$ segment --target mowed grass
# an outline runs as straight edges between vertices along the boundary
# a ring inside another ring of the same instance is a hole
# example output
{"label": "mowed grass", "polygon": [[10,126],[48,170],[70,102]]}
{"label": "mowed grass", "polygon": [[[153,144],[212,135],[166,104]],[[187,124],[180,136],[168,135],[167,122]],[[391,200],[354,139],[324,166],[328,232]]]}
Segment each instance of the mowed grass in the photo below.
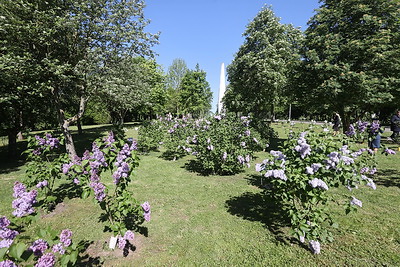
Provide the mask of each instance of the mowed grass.
{"label": "mowed grass", "polygon": [[[259,185],[260,181],[254,170],[254,163],[263,161],[265,152],[257,153],[251,168],[242,173],[232,176],[202,176],[187,170],[185,166],[193,157],[187,157],[174,161],[168,161],[161,158],[161,152],[153,152],[148,155],[140,155],[141,160],[130,188],[139,202],[149,201],[152,207],[152,217],[150,222],[144,224],[148,230],[146,235],[137,234],[134,243],[136,250],[124,258],[121,253],[102,250],[111,235],[103,232],[104,224],[98,220],[101,211],[97,204],[90,199],[83,200],[75,198],[65,200],[55,211],[42,217],[34,228],[49,225],[58,230],[69,228],[74,232],[74,241],[85,240],[91,243],[87,250],[92,264],[98,263],[104,266],[294,266],[400,266],[400,197],[400,179],[399,154],[392,156],[377,155],[379,172],[376,178],[377,190],[364,187],[350,193],[347,189],[335,189],[331,190],[341,204],[348,200],[348,195],[352,194],[363,201],[363,208],[346,216],[343,207],[335,204],[331,204],[332,214],[339,223],[339,229],[334,231],[335,242],[322,245],[321,255],[313,255],[307,248],[289,236],[287,223],[283,219],[278,208],[273,206],[263,195]],[[26,167],[20,166],[0,170],[0,215],[11,216],[12,186],[14,181],[22,179]],[[274,140],[275,144],[282,142],[288,132],[287,124],[273,124],[279,134],[279,140]],[[96,131],[96,127],[89,129],[90,137],[105,135],[107,127],[103,126]],[[128,137],[137,137],[136,125],[126,125]],[[306,129],[304,124],[295,124],[293,128]],[[83,145],[85,136],[78,138]],[[392,144],[387,144],[390,148],[395,148]]]}

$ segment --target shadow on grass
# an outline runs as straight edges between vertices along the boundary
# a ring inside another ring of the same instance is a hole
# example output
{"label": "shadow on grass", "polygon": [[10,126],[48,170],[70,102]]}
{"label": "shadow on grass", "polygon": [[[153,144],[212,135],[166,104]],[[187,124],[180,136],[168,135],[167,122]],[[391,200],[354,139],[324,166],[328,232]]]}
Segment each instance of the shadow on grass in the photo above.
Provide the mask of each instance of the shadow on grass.
{"label": "shadow on grass", "polygon": [[228,212],[234,215],[250,221],[257,221],[262,223],[264,227],[268,229],[275,237],[276,241],[287,244],[297,242],[285,234],[282,230],[285,227],[289,226],[289,221],[284,218],[288,218],[278,202],[276,202],[271,196],[270,192],[266,191],[265,193],[257,193],[247,192],[239,196],[233,197],[226,201],[226,207]]}
{"label": "shadow on grass", "polygon": [[76,261],[76,266],[103,266],[103,261],[101,261],[99,256],[93,257],[86,253],[87,254],[83,253],[88,249],[91,244],[93,244],[93,241],[83,240],[81,242],[80,240],[79,246],[82,246],[82,250],[80,254],[84,254],[83,255],[79,257],[77,263]]}
{"label": "shadow on grass", "polygon": [[378,177],[375,179],[374,180],[376,184],[388,187],[400,187],[400,173],[398,170],[394,169],[384,169],[386,170],[382,170],[378,171]]}
{"label": "shadow on grass", "polygon": [[211,173],[204,170],[200,163],[196,160],[193,159],[186,162],[182,168],[184,168],[188,171],[197,173],[202,176],[207,176],[211,175]]}

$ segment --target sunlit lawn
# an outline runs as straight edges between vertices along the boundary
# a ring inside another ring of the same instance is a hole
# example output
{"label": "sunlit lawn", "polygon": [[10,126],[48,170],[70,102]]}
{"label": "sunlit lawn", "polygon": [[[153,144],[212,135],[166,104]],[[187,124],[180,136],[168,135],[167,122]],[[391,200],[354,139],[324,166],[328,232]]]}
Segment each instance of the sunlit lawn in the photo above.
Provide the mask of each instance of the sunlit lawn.
{"label": "sunlit lawn", "polygon": [[[152,207],[152,220],[145,224],[149,230],[147,236],[137,234],[135,243],[136,250],[124,258],[120,252],[112,252],[101,249],[111,234],[102,232],[104,225],[98,221],[100,210],[92,200],[67,199],[53,213],[45,216],[39,222],[40,226],[49,225],[58,230],[68,228],[74,231],[74,240],[88,240],[91,244],[87,251],[90,255],[92,264],[100,263],[106,266],[291,266],[400,266],[400,179],[399,154],[389,157],[378,154],[379,173],[376,179],[377,187],[376,191],[366,187],[361,188],[354,193],[363,201],[363,208],[346,216],[341,206],[332,205],[332,211],[340,226],[334,233],[336,240],[332,243],[322,245],[322,254],[312,255],[308,249],[291,238],[288,234],[287,224],[279,215],[279,210],[271,206],[262,195],[258,185],[260,181],[254,177],[254,165],[243,173],[232,176],[201,176],[186,169],[185,165],[192,158],[188,157],[174,161],[168,161],[161,158],[161,152],[154,152],[147,155],[142,155],[131,189],[139,201],[149,201]],[[0,171],[0,215],[11,216],[12,186],[14,181],[22,179],[24,172],[24,166],[5,165]],[[77,138],[81,150],[88,145],[92,139],[106,133],[107,126],[85,129],[85,136]],[[278,130],[281,140],[289,132],[287,124],[279,123],[273,126]],[[137,137],[136,124],[126,125],[128,137]],[[342,201],[346,201],[347,189],[338,189],[333,192]],[[253,162],[261,162],[265,154],[261,151]],[[295,128],[304,129],[306,125],[296,124]]]}

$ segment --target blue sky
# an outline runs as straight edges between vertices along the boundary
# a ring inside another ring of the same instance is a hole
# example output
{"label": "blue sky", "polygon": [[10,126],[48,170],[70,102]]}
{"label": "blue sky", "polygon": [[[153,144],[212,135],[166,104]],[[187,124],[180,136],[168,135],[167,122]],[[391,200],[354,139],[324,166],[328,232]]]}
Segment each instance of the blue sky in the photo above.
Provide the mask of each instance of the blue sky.
{"label": "blue sky", "polygon": [[314,13],[314,9],[319,7],[318,0],[271,0],[267,1],[255,0],[146,0],[145,17],[152,21],[146,29],[149,33],[161,32],[160,39],[160,44],[154,47],[154,51],[158,54],[157,61],[166,71],[175,58],[181,58],[185,60],[189,69],[194,69],[197,62],[207,74],[207,79],[210,84],[213,95],[212,111],[216,110],[219,86],[220,69],[221,63],[230,64],[239,48],[244,42],[242,35],[248,23],[254,18],[264,5],[271,5],[276,16],[281,18],[281,23],[290,24],[305,30],[309,19]]}

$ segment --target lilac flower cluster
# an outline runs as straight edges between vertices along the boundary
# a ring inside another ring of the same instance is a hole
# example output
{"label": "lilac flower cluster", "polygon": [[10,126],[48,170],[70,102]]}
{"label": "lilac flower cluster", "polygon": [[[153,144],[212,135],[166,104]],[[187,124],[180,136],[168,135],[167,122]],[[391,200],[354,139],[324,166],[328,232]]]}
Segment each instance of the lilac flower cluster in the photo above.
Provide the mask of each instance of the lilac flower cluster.
{"label": "lilac flower cluster", "polygon": [[48,248],[48,244],[45,240],[41,239],[37,239],[39,240],[34,241],[32,245],[29,248],[29,250],[33,251],[34,255],[39,257],[43,255],[44,253]]}
{"label": "lilac flower cluster", "polygon": [[43,138],[37,135],[35,135],[35,138],[39,147],[34,150],[33,153],[33,154],[38,155],[40,155],[45,148],[48,147],[51,149],[58,148],[60,142],[59,141],[57,138],[52,137],[52,135],[48,133],[47,132]]}
{"label": "lilac flower cluster", "polygon": [[19,234],[17,231],[9,229],[8,226],[10,225],[10,221],[4,216],[2,217],[0,217],[0,249],[5,247],[9,248],[13,242],[13,241],[18,234]]}
{"label": "lilac flower cluster", "polygon": [[310,249],[313,253],[314,254],[320,254],[321,246],[320,248],[320,243],[319,241],[311,240],[310,242],[309,240],[309,245]]}
{"label": "lilac flower cluster", "polygon": [[128,230],[123,237],[118,237],[118,246],[120,249],[124,249],[127,243],[127,241],[133,241],[134,239],[134,233],[132,231]]}
{"label": "lilac flower cluster", "polygon": [[107,144],[104,146],[108,147],[111,147],[115,141],[114,135],[112,131],[110,131],[108,136],[103,139],[103,141]]}
{"label": "lilac flower cluster", "polygon": [[364,121],[358,120],[356,124],[358,132],[363,133],[365,132],[367,128],[369,123],[366,121],[362,122]]}
{"label": "lilac flower cluster", "polygon": [[351,205],[355,205],[361,207],[362,207],[362,201],[361,201],[354,197],[353,196],[350,202]]}
{"label": "lilac flower cluster", "polygon": [[364,167],[360,169],[360,174],[363,174],[368,173],[372,175],[376,173],[377,169],[375,167],[370,169],[369,167]]}
{"label": "lilac flower cluster", "polygon": [[21,217],[34,213],[33,204],[35,204],[36,203],[37,191],[33,190],[29,192],[26,191],[26,187],[21,183],[17,181],[16,181],[14,185],[14,191],[13,195],[16,199],[12,201],[12,206],[15,210],[13,211],[13,215],[17,217]]}
{"label": "lilac flower cluster", "polygon": [[243,116],[239,119],[241,119],[244,126],[248,127],[250,125],[251,119],[250,121],[249,117],[245,116]]}
{"label": "lilac flower cluster", "polygon": [[4,260],[6,261],[0,261],[0,267],[18,267],[13,261],[9,260]]}
{"label": "lilac flower cluster", "polygon": [[298,145],[297,144],[294,148],[295,151],[300,153],[300,157],[303,159],[308,155],[312,154],[311,153],[311,147],[308,143],[307,145],[307,141],[304,137],[306,133],[305,132],[301,134],[301,135],[297,141]]}
{"label": "lilac flower cluster", "polygon": [[151,209],[149,202],[145,201],[147,202],[145,202],[142,204],[141,205],[142,208],[144,212],[143,214],[146,221],[150,221]]}
{"label": "lilac flower cluster", "polygon": [[100,182],[92,182],[91,181],[90,186],[94,191],[95,195],[95,199],[99,201],[100,202],[102,202],[105,198],[106,197],[105,188],[104,184],[103,184]]}
{"label": "lilac flower cluster", "polygon": [[35,267],[50,267],[55,266],[56,262],[56,256],[54,254],[50,253],[47,253],[45,254],[39,258],[38,262],[36,263]]}
{"label": "lilac flower cluster", "polygon": [[311,180],[310,179],[309,184],[314,188],[318,188],[322,189],[327,190],[329,189],[326,183],[320,179],[316,178],[315,178]]}
{"label": "lilac flower cluster", "polygon": [[131,155],[131,151],[135,149],[134,145],[130,146],[126,143],[118,154],[115,164],[117,168],[113,175],[115,185],[116,184],[118,184],[121,178],[125,178],[129,176],[130,170],[131,170],[129,165],[126,161],[127,158]]}
{"label": "lilac flower cluster", "polygon": [[312,175],[316,173],[322,166],[320,163],[315,163],[311,164],[311,166],[307,166],[306,169],[306,173]]}
{"label": "lilac flower cluster", "polygon": [[66,247],[70,246],[72,242],[71,238],[72,236],[72,231],[68,229],[64,229],[64,231],[63,229],[60,235],[60,240],[62,244]]}
{"label": "lilac flower cluster", "polygon": [[356,134],[355,127],[351,124],[350,123],[348,130],[344,133],[348,136],[351,137],[355,135]]}
{"label": "lilac flower cluster", "polygon": [[393,150],[388,148],[385,148],[384,152],[388,155],[391,154],[393,155],[397,153]]}
{"label": "lilac flower cluster", "polygon": [[376,121],[373,121],[370,126],[369,128],[369,132],[370,134],[375,135],[379,133],[380,124]]}
{"label": "lilac flower cluster", "polygon": [[273,177],[278,178],[284,181],[287,181],[287,177],[284,171],[285,170],[279,169],[275,169],[277,170],[269,170],[263,175],[266,177]]}
{"label": "lilac flower cluster", "polygon": [[36,185],[37,188],[41,188],[49,186],[48,185],[48,181],[46,180],[44,180],[40,182]]}
{"label": "lilac flower cluster", "polygon": [[376,190],[376,185],[373,180],[373,179],[370,178],[364,175],[361,175],[361,179],[367,181],[367,184],[366,185],[370,187],[374,190]]}

